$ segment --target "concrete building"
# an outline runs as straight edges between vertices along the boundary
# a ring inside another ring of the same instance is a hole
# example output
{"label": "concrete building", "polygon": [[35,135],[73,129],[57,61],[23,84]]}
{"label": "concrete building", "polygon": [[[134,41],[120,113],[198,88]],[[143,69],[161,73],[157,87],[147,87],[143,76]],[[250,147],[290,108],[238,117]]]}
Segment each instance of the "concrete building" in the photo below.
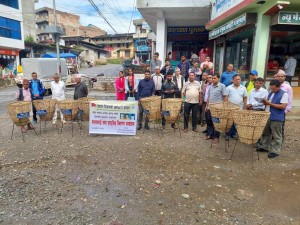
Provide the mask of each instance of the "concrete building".
{"label": "concrete building", "polygon": [[144,19],[137,19],[132,21],[135,27],[135,33],[133,34],[134,44],[135,60],[138,60],[134,62],[137,62],[142,59],[145,63],[147,61],[146,60],[150,59],[152,54],[151,53],[152,47],[151,49],[152,41],[155,41],[155,35],[152,31],[150,27]]}
{"label": "concrete building", "polygon": [[24,48],[24,34],[23,30],[22,5],[20,0],[12,0],[8,1],[0,1],[0,66],[1,64],[0,75],[1,77],[5,77],[16,71],[17,65],[19,65],[19,51]]}
{"label": "concrete building", "polygon": [[35,17],[35,3],[38,3],[38,0],[21,0],[22,5],[23,23],[24,33],[24,37],[25,41],[30,39],[34,41],[37,41]]}
{"label": "concrete building", "polygon": [[[58,26],[62,28],[64,36],[80,36],[93,37],[106,34],[106,32],[99,28],[91,24],[87,26],[82,26],[80,23],[80,16],[57,10],[56,9]],[[54,18],[53,9],[46,7],[35,10],[36,19],[37,33],[39,42],[44,42],[53,43],[54,41],[52,34],[48,33],[46,29],[48,25],[49,26],[54,25]]]}
{"label": "concrete building", "polygon": [[107,52],[108,51],[104,50],[103,45],[97,45],[91,38],[87,38],[83,36],[68,36],[62,38],[65,42],[65,46],[71,47],[73,49],[80,49],[79,60],[79,65],[81,68],[86,66],[86,62],[90,62],[92,61],[97,65],[104,63],[106,63],[107,59],[106,58]]}
{"label": "concrete building", "polygon": [[107,56],[107,58],[115,59],[120,58],[128,59],[134,57],[134,50],[133,33],[128,33],[130,34],[111,34],[99,36],[92,38],[93,41],[99,45],[103,45],[104,49],[104,50],[108,51]]}
{"label": "concrete building", "polygon": [[221,73],[225,68],[228,63],[233,63],[235,68],[244,80],[248,79],[248,74],[251,69],[256,69],[260,76],[270,80],[279,67],[283,67],[285,62],[285,54],[289,51],[298,62],[292,86],[300,86],[300,0],[279,1],[275,0],[264,1],[252,0],[229,0],[225,2],[214,0],[212,4],[211,22],[207,23],[206,28],[210,30],[209,39],[215,44],[214,53],[215,71]]}
{"label": "concrete building", "polygon": [[137,7],[145,20],[156,35],[156,47],[154,42],[153,46],[160,55],[160,59],[163,60],[166,58],[168,52],[172,52],[171,56],[173,60],[179,60],[182,54],[190,56],[191,51],[199,52],[203,48],[207,47],[208,43],[208,33],[205,29],[205,24],[209,21],[210,5],[210,0],[188,0],[184,1],[178,0],[169,1],[153,0],[141,0],[137,2]]}

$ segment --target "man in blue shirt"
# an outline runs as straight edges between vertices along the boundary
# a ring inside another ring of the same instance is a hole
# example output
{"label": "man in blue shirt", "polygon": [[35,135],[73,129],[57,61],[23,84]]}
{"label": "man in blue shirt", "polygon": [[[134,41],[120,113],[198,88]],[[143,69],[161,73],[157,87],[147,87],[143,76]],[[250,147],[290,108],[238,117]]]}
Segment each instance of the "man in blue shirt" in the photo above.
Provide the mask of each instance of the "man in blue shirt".
{"label": "man in blue shirt", "polygon": [[[32,80],[30,80],[29,85],[29,86],[31,93],[32,100],[44,99],[43,98],[44,94],[46,90],[44,86],[40,80],[38,79],[37,78],[37,74],[38,73],[34,72],[32,74]],[[37,123],[36,110],[33,104],[32,103],[33,117],[33,123]]]}
{"label": "man in blue shirt", "polygon": [[232,84],[233,76],[237,74],[237,72],[235,71],[233,71],[233,64],[228,64],[227,69],[226,71],[222,73],[220,81],[220,83],[224,84],[226,87]]}
{"label": "man in blue shirt", "polygon": [[[138,99],[139,101],[141,98],[149,97],[155,94],[155,85],[153,81],[153,80],[150,79],[150,71],[146,71],[145,74],[145,78],[139,82],[138,87],[138,91],[137,96],[138,94]],[[141,103],[139,102],[139,108],[138,125],[137,130],[140,130],[142,127],[142,122],[144,110]],[[145,123],[145,127],[148,131],[149,128],[148,121],[149,123],[148,119],[146,119]]]}
{"label": "man in blue shirt", "polygon": [[178,63],[177,67],[180,69],[181,73],[181,74],[185,79],[185,81],[187,81],[189,77],[189,74],[190,64],[187,60],[186,56],[184,55],[182,55],[181,57],[181,61],[182,62]]}

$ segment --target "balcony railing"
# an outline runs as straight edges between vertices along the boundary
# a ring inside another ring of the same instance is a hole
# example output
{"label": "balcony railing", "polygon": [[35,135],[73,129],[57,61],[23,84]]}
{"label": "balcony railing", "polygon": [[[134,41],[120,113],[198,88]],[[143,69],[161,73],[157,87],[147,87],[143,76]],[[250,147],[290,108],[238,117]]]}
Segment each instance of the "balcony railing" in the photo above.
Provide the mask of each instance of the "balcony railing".
{"label": "balcony railing", "polygon": [[49,17],[47,16],[42,16],[40,17],[36,17],[36,23],[48,22],[49,21]]}
{"label": "balcony railing", "polygon": [[142,38],[147,38],[148,36],[148,34],[146,33],[140,33],[138,34],[133,34],[133,38],[135,39]]}

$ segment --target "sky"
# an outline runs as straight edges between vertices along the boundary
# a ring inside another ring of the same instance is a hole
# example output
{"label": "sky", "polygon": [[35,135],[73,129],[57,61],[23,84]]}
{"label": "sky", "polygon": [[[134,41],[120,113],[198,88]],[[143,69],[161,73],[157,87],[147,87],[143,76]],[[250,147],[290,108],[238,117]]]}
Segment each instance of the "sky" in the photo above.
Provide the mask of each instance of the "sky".
{"label": "sky", "polygon": [[[106,17],[108,21],[117,32],[118,33],[123,33],[134,32],[134,26],[132,25],[131,18],[136,19],[143,18],[139,12],[136,8],[135,0],[93,0],[98,7],[102,14]],[[96,10],[92,6],[88,0],[56,0],[56,9],[62,11],[74,14],[79,15],[81,24],[85,26],[89,24],[92,24],[104,30],[110,34],[115,34],[114,30],[101,18]],[[43,7],[48,7],[53,8],[53,0],[38,0],[40,1],[34,5],[36,9]]]}

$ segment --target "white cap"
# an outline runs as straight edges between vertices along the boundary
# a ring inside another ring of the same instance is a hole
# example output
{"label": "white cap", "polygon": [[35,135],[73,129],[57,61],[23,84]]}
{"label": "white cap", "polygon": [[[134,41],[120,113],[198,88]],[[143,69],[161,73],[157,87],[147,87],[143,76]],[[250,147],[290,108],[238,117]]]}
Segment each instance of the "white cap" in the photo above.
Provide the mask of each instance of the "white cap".
{"label": "white cap", "polygon": [[81,78],[81,74],[77,74],[76,73],[75,78]]}

